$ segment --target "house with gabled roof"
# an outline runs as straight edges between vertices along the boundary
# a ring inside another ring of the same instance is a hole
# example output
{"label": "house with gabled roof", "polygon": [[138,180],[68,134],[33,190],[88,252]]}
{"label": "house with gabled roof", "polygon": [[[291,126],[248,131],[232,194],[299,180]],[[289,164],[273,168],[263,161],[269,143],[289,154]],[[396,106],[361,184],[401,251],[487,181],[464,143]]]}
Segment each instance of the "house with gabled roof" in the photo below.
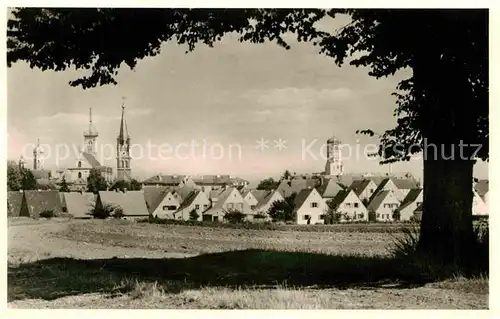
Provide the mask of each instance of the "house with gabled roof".
{"label": "house with gabled roof", "polygon": [[116,208],[121,208],[123,212],[124,219],[137,219],[146,218],[150,216],[146,203],[144,199],[144,194],[143,190],[137,191],[120,191],[99,191],[96,201],[96,209],[102,209],[105,205],[109,205]]}
{"label": "house with gabled roof", "polygon": [[268,214],[269,210],[274,202],[282,201],[286,200],[284,198],[279,191],[275,190],[271,190],[273,191],[266,191],[259,193],[256,197],[258,198],[258,202],[253,209],[256,215],[262,216],[266,216],[265,220],[271,220],[271,219]]}
{"label": "house with gabled roof", "polygon": [[154,218],[154,212],[160,204],[165,196],[173,189],[170,187],[144,187],[143,191],[144,197],[145,202],[148,209],[148,211]]}
{"label": "house with gabled roof", "polygon": [[423,189],[417,188],[415,189],[411,189],[404,199],[401,203],[398,209],[400,213],[400,220],[404,221],[408,221],[415,217],[414,212],[423,202]]}
{"label": "house with gabled roof", "polygon": [[24,196],[23,191],[8,191],[7,194],[7,216],[10,217],[17,217],[21,216],[21,210],[23,202]]}
{"label": "house with gabled roof", "polygon": [[341,191],[343,190],[343,188],[336,180],[332,179],[327,179],[320,187],[319,185],[316,189],[325,200],[332,199]]}
{"label": "house with gabled roof", "polygon": [[394,211],[397,210],[400,204],[400,201],[392,190],[382,190],[377,192],[371,200],[367,208],[369,212],[374,212],[376,215],[376,221],[394,221]]}
{"label": "house with gabled roof", "polygon": [[370,179],[364,179],[360,180],[356,180],[348,187],[353,190],[361,201],[369,201],[369,200],[373,195],[377,189],[379,187]]}
{"label": "house with gabled roof", "polygon": [[294,202],[294,206],[295,222],[300,225],[309,224],[324,224],[325,216],[327,211],[326,204],[324,200],[319,193],[315,188],[308,188],[300,191],[297,195]]}
{"label": "house with gabled roof", "polygon": [[415,179],[409,178],[391,178],[391,180],[400,192],[405,196],[413,189],[417,189],[419,188],[418,184]]}
{"label": "house with gabled roof", "polygon": [[224,215],[229,211],[235,210],[245,214],[248,220],[252,220],[254,214],[247,203],[243,198],[237,188],[233,187],[229,187],[222,191],[218,194],[212,197],[212,207],[203,214],[203,220],[218,221],[223,221]]}
{"label": "house with gabled roof", "polygon": [[[178,210],[181,205],[183,198],[176,192],[175,188],[169,187],[163,189],[163,191],[159,193],[154,205],[156,207],[151,211],[152,216],[156,218],[169,219],[174,219],[174,213]],[[186,194],[183,196],[185,197],[188,195]]]}
{"label": "house with gabled roof", "polygon": [[65,211],[69,214],[74,218],[83,219],[87,219],[92,218],[92,212],[95,206],[96,199],[96,195],[92,193],[88,192],[69,192],[67,193],[62,193],[64,201]]}
{"label": "house with gabled roof", "polygon": [[198,189],[192,189],[187,195],[183,197],[181,204],[178,209],[173,215],[174,219],[187,220],[191,220],[191,212],[194,211],[196,212],[198,216],[197,220],[200,221],[202,220],[203,213],[209,209],[211,204],[206,193]]}
{"label": "house with gabled roof", "polygon": [[312,188],[318,186],[318,180],[314,178],[303,176],[298,176],[293,178],[281,180],[277,188],[277,190],[281,192],[282,196],[285,198],[290,196],[294,193],[298,194],[302,190]]}
{"label": "house with gabled roof", "polygon": [[239,190],[242,196],[247,203],[251,208],[252,209],[257,205],[258,201],[255,197],[253,193],[252,194],[252,189],[250,189],[246,188],[248,189]]}
{"label": "house with gabled roof", "polygon": [[370,199],[370,201],[379,193],[383,191],[392,191],[394,196],[401,202],[404,198],[406,196],[404,192],[403,192],[399,189],[391,178],[385,178],[379,185]]}
{"label": "house with gabled roof", "polygon": [[20,216],[30,217],[35,218],[39,218],[40,214],[45,211],[52,211],[54,216],[58,216],[62,214],[62,209],[61,202],[58,191],[50,190],[45,191],[39,190],[28,190],[23,192],[24,194],[24,199],[21,207]]}
{"label": "house with gabled roof", "polygon": [[340,222],[351,221],[368,221],[368,211],[364,204],[354,191],[354,190],[349,188],[338,192],[336,196],[326,202],[327,208],[333,208],[335,212],[340,213]]}

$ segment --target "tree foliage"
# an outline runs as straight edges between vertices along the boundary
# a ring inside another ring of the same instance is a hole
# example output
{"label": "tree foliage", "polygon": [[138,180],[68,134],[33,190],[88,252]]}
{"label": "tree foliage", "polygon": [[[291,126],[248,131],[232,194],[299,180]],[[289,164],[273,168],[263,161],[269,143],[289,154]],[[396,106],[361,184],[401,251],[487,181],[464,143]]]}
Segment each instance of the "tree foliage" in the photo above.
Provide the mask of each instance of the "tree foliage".
{"label": "tree foliage", "polygon": [[60,192],[70,192],[70,190],[66,181],[65,177],[63,176],[59,189]]}
{"label": "tree foliage", "polygon": [[134,191],[143,189],[141,183],[134,179],[133,179],[129,181],[123,180],[117,180],[110,188],[110,190],[122,190],[120,191],[129,190]]}
{"label": "tree foliage", "polygon": [[228,209],[230,210],[225,211],[223,218],[225,220],[230,223],[242,223],[245,219],[245,214],[244,214],[238,210],[232,209]]}
{"label": "tree foliage", "polygon": [[21,189],[22,176],[18,164],[14,161],[8,161],[7,164],[7,189],[10,191],[17,191]]}
{"label": "tree foliage", "polygon": [[197,212],[196,209],[193,209],[189,214],[189,220],[193,221],[197,221],[198,220],[200,216]]}
{"label": "tree foliage", "polygon": [[270,177],[261,181],[260,181],[256,189],[259,190],[269,190],[267,191],[273,190],[277,188],[279,184],[279,182],[274,180],[272,177]]}
{"label": "tree foliage", "polygon": [[293,210],[291,206],[286,202],[288,201],[281,200],[279,201],[274,201],[271,205],[267,213],[271,218],[274,222],[280,221],[284,221],[284,222],[288,221],[293,220]]}
{"label": "tree foliage", "polygon": [[89,175],[87,179],[87,187],[88,191],[93,193],[96,194],[100,191],[102,191],[106,190],[108,186],[106,181],[99,170],[94,168],[92,170],[91,168]]}

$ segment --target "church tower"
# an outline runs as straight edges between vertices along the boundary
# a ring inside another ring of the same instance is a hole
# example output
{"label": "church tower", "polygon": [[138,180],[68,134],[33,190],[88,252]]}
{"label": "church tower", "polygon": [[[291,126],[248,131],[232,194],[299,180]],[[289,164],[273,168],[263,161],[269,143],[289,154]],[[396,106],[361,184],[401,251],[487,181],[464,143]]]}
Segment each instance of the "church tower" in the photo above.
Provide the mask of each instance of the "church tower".
{"label": "church tower", "polygon": [[44,155],[44,151],[42,147],[40,146],[39,139],[37,141],[37,145],[33,150],[33,170],[43,170]]}
{"label": "church tower", "polygon": [[327,140],[327,161],[325,167],[325,175],[336,176],[343,175],[344,170],[342,162],[342,156],[340,146],[342,142],[334,137]]}
{"label": "church tower", "polygon": [[130,137],[128,134],[127,127],[124,114],[125,107],[126,106],[122,105],[122,113],[121,118],[120,129],[119,134],[117,140],[117,180],[131,180],[131,172],[130,159],[131,161],[130,152]]}
{"label": "church tower", "polygon": [[83,150],[86,154],[87,153],[95,155],[96,153],[96,141],[98,137],[98,133],[93,125],[92,120],[92,109],[90,106],[89,111],[89,124],[88,131],[84,132],[83,137],[84,135],[84,145]]}

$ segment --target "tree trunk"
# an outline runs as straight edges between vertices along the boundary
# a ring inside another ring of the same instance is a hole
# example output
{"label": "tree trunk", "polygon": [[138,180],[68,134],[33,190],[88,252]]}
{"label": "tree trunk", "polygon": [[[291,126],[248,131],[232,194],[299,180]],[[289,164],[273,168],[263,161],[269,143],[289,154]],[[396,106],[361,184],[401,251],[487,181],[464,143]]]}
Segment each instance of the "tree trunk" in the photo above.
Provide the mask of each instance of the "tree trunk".
{"label": "tree trunk", "polygon": [[436,148],[429,140],[426,147],[424,145],[424,175],[423,190],[424,200],[420,234],[419,251],[449,265],[466,266],[470,262],[474,262],[470,257],[471,249],[473,249],[474,237],[472,223],[472,202],[473,198],[472,185],[474,160],[461,158],[459,147],[448,144],[436,144]]}

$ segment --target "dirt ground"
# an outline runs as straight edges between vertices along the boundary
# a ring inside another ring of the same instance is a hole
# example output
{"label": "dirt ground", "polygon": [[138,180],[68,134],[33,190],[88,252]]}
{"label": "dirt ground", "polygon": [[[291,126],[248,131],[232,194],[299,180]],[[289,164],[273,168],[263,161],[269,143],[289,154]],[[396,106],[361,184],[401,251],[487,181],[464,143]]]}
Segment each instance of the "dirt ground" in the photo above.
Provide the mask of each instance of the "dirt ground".
{"label": "dirt ground", "polygon": [[390,275],[399,269],[388,269],[387,249],[393,235],[379,233],[319,233],[226,229],[165,225],[138,224],[117,221],[9,220],[8,237],[8,308],[158,308],[277,309],[293,308],[322,309],[488,309],[488,278],[470,279],[457,279],[444,282],[404,285]]}

